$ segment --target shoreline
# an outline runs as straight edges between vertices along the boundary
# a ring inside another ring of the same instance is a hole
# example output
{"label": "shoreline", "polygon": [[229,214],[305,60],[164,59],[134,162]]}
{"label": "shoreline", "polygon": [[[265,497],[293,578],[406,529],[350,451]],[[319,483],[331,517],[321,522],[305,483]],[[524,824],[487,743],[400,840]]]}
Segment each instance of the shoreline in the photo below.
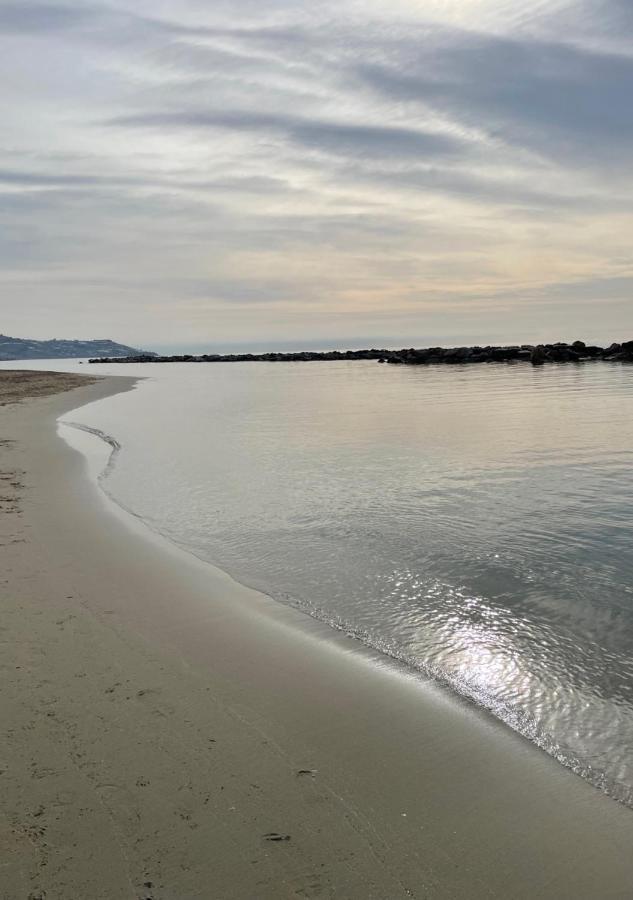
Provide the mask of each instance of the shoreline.
{"label": "shoreline", "polygon": [[[464,704],[493,719],[554,759],[562,766],[587,782],[614,802],[620,803],[633,812],[632,789],[621,782],[611,781],[602,770],[592,768],[580,759],[560,750],[551,735],[539,733],[531,722],[521,721],[512,707],[496,707],[483,692],[450,678],[447,674],[423,663],[418,659],[374,641],[350,622],[333,619],[320,608],[307,608],[295,602],[281,600],[207,559],[152,526],[108,491],[104,481],[122,447],[115,438],[99,429],[60,418],[57,423],[66,433],[64,439],[85,458],[91,471],[90,478],[103,494],[112,514],[121,518],[123,527],[139,532],[142,537],[154,540],[159,548],[195,559],[221,579],[226,579],[239,590],[252,592],[269,605],[266,614],[302,631],[308,631],[324,641],[339,643],[343,649],[363,655],[370,664],[392,669],[404,678],[418,679],[446,695],[451,703]],[[98,445],[107,447],[106,456],[99,464],[93,447],[81,446],[85,436],[96,439]]]}
{"label": "shoreline", "polygon": [[370,652],[362,653],[343,635],[238,583],[156,534],[113,513],[110,500],[86,476],[84,460],[54,432],[59,415],[133,385],[134,379],[110,378],[76,390],[5,409],[8,465],[25,470],[21,513],[3,516],[5,571],[2,590],[7,630],[3,634],[6,680],[2,690],[3,718],[14,723],[0,782],[5,813],[0,819],[8,900],[45,890],[53,897],[249,898],[307,897],[568,898],[623,897],[633,892],[633,815],[497,721]]}

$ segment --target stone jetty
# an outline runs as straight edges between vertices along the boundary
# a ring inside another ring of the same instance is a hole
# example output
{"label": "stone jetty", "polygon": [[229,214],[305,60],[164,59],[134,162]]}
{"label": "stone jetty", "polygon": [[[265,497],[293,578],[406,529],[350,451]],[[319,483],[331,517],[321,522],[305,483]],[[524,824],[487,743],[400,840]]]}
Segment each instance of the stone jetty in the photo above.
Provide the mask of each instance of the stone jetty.
{"label": "stone jetty", "polygon": [[633,362],[633,340],[620,343],[613,343],[606,347],[586,344],[582,341],[577,340],[571,343],[533,344],[486,346],[410,348],[397,350],[375,349],[318,352],[313,351],[230,354],[175,355],[163,356],[146,354],[122,357],[105,357],[90,359],[89,363],[151,363],[155,364],[179,362],[196,363],[259,362],[300,362],[323,361],[370,360],[395,365],[425,365],[444,364],[457,365],[481,363],[514,363],[523,362],[538,366],[553,363],[579,363],[598,360],[607,361]]}

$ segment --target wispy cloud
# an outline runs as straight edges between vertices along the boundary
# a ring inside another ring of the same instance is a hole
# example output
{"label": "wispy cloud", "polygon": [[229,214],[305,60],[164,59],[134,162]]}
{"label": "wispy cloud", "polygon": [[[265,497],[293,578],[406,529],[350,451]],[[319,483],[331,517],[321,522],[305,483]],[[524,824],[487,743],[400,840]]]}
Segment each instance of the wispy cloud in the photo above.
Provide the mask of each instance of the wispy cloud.
{"label": "wispy cloud", "polygon": [[263,114],[255,111],[207,113],[201,110],[197,112],[179,113],[144,114],[113,119],[108,124],[135,127],[151,127],[168,130],[179,129],[222,129],[234,132],[260,133],[266,135],[279,136],[301,147],[346,156],[374,156],[401,159],[441,156],[455,152],[460,143],[452,137],[404,127],[355,124],[306,118],[280,114]]}
{"label": "wispy cloud", "polygon": [[491,333],[519,337],[563,322],[576,291],[589,331],[633,328],[633,307],[625,305],[633,275],[629,239],[633,219],[630,165],[633,131],[627,109],[633,88],[633,12],[625,0],[573,0],[509,4],[503,0],[432,0],[418,5],[406,0],[345,0],[335,3],[166,0],[37,3],[23,0],[0,4],[0,99],[4,112],[0,153],[0,253],[4,330],[41,336],[67,329],[145,342],[175,335],[185,340],[302,337],[306,332],[389,335]]}
{"label": "wispy cloud", "polygon": [[633,91],[633,59],[549,42],[463,33],[442,34],[436,44],[402,48],[399,54],[383,63],[360,63],[355,70],[356,75],[373,90],[396,101],[424,104],[452,116],[458,121],[483,128],[492,136],[518,148],[527,148],[555,161],[585,161],[597,164],[628,160],[633,139],[633,123],[624,113],[628,99]]}
{"label": "wispy cloud", "polygon": [[76,5],[68,4],[61,5],[57,4],[22,2],[13,2],[7,1],[0,6],[0,33],[29,33],[50,34],[62,30],[68,30],[85,22],[90,16],[90,11]]}

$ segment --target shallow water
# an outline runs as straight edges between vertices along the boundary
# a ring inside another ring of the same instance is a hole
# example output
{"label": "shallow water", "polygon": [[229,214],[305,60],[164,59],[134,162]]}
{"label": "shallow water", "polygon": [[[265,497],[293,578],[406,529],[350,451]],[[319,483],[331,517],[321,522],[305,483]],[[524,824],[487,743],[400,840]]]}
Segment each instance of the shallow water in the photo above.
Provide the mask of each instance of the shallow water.
{"label": "shallow water", "polygon": [[103,484],[113,497],[160,532],[231,572],[238,579],[296,606],[451,684],[618,799],[633,803],[633,367],[604,363],[533,368],[524,364],[417,368],[323,362],[315,363],[98,367],[97,372],[148,377],[136,391],[93,404],[65,418],[112,435],[123,447]]}

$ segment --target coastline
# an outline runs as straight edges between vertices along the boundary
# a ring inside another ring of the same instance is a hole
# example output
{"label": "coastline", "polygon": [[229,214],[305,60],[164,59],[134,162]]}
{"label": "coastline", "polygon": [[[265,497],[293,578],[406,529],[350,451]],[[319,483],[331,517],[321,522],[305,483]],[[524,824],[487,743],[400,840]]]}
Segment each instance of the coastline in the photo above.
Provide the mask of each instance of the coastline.
{"label": "coastline", "polygon": [[633,815],[490,717],[353,643],[303,615],[254,592],[118,514],[85,475],[85,461],[55,433],[55,421],[63,413],[133,385],[134,379],[112,379],[4,409],[5,437],[17,442],[3,447],[2,470],[24,470],[21,510],[3,515],[3,655],[2,718],[12,724],[2,763],[2,898],[55,897],[205,898],[355,897],[560,898],[624,897],[633,894]]}

